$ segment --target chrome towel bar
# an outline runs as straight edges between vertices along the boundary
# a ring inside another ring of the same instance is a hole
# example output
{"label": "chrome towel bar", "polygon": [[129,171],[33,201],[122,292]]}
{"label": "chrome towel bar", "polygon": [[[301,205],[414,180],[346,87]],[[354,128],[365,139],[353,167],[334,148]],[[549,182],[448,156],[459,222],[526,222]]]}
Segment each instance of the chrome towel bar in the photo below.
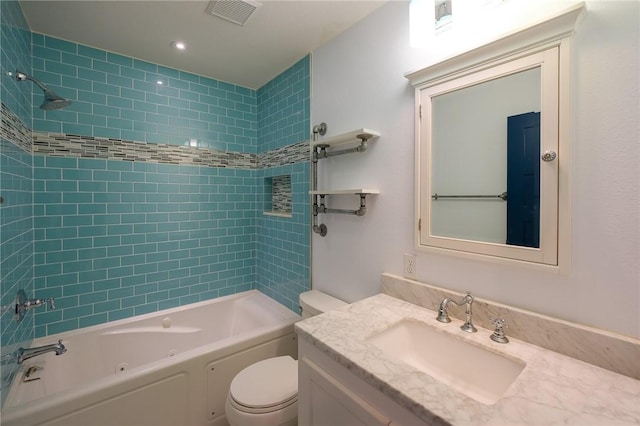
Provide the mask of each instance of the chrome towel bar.
{"label": "chrome towel bar", "polygon": [[507,201],[507,192],[504,192],[498,195],[440,195],[436,193],[431,198],[435,200],[442,199],[483,199],[490,198],[488,199],[497,198],[504,200],[502,201]]}

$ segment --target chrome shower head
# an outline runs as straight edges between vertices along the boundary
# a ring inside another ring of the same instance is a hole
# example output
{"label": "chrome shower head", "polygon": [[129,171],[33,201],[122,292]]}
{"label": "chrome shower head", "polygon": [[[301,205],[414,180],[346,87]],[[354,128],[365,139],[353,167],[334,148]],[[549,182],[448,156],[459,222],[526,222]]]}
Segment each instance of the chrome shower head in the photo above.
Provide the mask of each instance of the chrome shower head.
{"label": "chrome shower head", "polygon": [[59,96],[53,91],[49,89],[42,83],[36,79],[20,71],[16,71],[16,79],[19,81],[24,81],[29,80],[35,83],[39,87],[43,90],[45,98],[43,102],[40,106],[40,109],[45,110],[53,110],[63,108],[70,105],[72,103],[71,100],[66,99]]}
{"label": "chrome shower head", "polygon": [[59,96],[52,91],[47,89],[44,93],[45,98],[43,102],[40,106],[40,109],[45,110],[53,110],[63,108],[70,105],[72,103],[71,100],[66,99]]}

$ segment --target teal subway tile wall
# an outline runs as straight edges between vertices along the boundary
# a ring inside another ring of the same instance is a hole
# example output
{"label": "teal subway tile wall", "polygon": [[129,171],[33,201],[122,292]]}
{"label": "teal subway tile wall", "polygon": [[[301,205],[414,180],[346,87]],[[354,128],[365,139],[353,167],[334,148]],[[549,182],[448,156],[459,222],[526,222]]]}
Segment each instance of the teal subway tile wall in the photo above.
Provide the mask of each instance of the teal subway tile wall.
{"label": "teal subway tile wall", "polygon": [[55,297],[58,310],[36,312],[36,336],[42,336],[213,298],[227,294],[255,288],[255,170],[207,167],[131,161],[34,156],[35,286],[38,297]]}
{"label": "teal subway tile wall", "polygon": [[[299,294],[310,289],[310,242],[309,223],[310,219],[309,196],[310,169],[308,163],[297,163],[264,169],[258,171],[258,180],[262,185],[266,185],[267,178],[277,176],[290,176],[292,192],[291,217],[272,216],[263,214],[257,218],[257,264],[256,269],[257,289],[298,313],[298,298]],[[264,198],[258,204],[264,205],[268,204]],[[258,194],[263,194],[267,191],[258,189]]]}
{"label": "teal subway tile wall", "polygon": [[33,102],[33,130],[145,142],[210,148],[225,151],[256,153],[257,128],[256,91],[242,87],[62,40],[45,35],[33,33],[33,72],[35,77],[55,89],[59,95],[73,100],[73,104],[65,109],[46,111],[39,110],[38,103]]}
{"label": "teal subway tile wall", "polygon": [[30,126],[32,118],[31,97],[32,90],[31,83],[18,82],[15,78],[15,71],[18,70],[29,73],[32,67],[31,42],[31,35],[17,0],[2,0],[0,8],[1,31],[0,36],[2,75],[1,83],[2,103],[9,109],[25,124]]}
{"label": "teal subway tile wall", "polygon": [[[11,307],[16,287],[24,287],[30,297],[56,297],[57,310],[43,308],[29,311],[23,323],[17,325],[8,309],[2,317],[2,348],[4,355],[38,337],[256,288],[297,312],[297,295],[310,288],[309,257],[310,246],[308,193],[309,183],[308,142],[310,131],[310,56],[305,57],[258,91],[27,31],[17,1],[2,1],[2,102],[3,106],[2,195],[12,194],[14,184],[22,191],[18,210],[2,205],[3,277],[6,267],[4,252],[15,251],[15,245],[4,244],[12,223],[11,233],[24,228],[19,241],[24,245],[11,262],[22,261],[23,275],[11,285],[3,278],[2,305]],[[264,179],[283,175],[291,176],[291,217],[265,216]],[[41,91],[31,84],[15,82],[5,73],[19,67],[74,102],[65,110],[40,111]],[[5,131],[5,115],[20,123]],[[19,34],[24,42],[7,44],[7,40]],[[17,126],[25,137],[4,137],[15,132]],[[3,388],[10,381],[3,368]]]}
{"label": "teal subway tile wall", "polygon": [[[35,284],[37,297],[55,297],[59,308],[53,312],[36,311],[35,333],[37,337],[212,298],[256,287],[255,267],[256,251],[256,170],[246,163],[242,168],[192,165],[170,156],[165,165],[142,155],[122,161],[117,153],[103,158],[74,158],[74,149],[53,149],[40,143],[40,136],[35,142],[34,173]],[[146,142],[145,149],[156,150],[155,144],[177,145],[183,148],[256,154],[256,91],[46,36],[33,34],[34,75],[62,95],[75,101],[68,109],[43,111],[33,104],[33,131],[60,133],[62,139],[73,140],[77,134],[84,145],[107,138],[120,142],[125,147]]]}
{"label": "teal subway tile wall", "polygon": [[[112,156],[104,159],[70,158],[74,153],[45,147],[35,139],[34,176],[35,284],[38,297],[57,297],[59,310],[36,312],[36,337],[190,303],[256,287],[292,309],[298,309],[293,292],[309,289],[308,256],[295,258],[308,262],[294,281],[289,270],[282,270],[279,279],[266,281],[257,277],[257,264],[272,258],[258,250],[257,240],[272,227],[279,226],[276,220],[269,221],[266,230],[258,197],[263,171],[290,161],[285,147],[309,138],[309,57],[303,59],[259,91],[264,105],[258,105],[256,91],[181,72],[34,33],[34,74],[60,91],[61,96],[84,98],[82,86],[91,83],[90,93],[96,97],[63,110],[49,111],[33,110],[34,132],[59,132],[71,141],[79,133],[85,145],[105,138],[101,126],[89,125],[86,116],[98,121],[103,113],[109,131],[121,130],[112,140],[124,139],[123,145],[133,145],[124,137],[130,129],[125,117],[138,114],[138,120],[132,120],[133,131],[144,131],[144,135],[133,134],[135,143],[146,142],[180,146],[180,155],[194,148],[252,155],[257,160],[210,167],[188,164],[159,164],[137,155],[133,161],[122,161]],[[262,108],[288,104],[296,105],[277,115],[277,135],[257,137]],[[284,146],[283,156],[260,167],[257,151],[266,154]],[[276,249],[289,234],[270,236],[273,246],[262,244],[261,249]],[[306,208],[286,221],[307,221]],[[260,270],[276,271],[272,261]],[[68,66],[70,54],[79,65]],[[303,124],[293,125],[290,115]],[[303,225],[298,232],[309,232]],[[129,80],[117,79],[125,74]],[[38,155],[47,148],[46,156]]]}
{"label": "teal subway tile wall", "polygon": [[17,370],[17,364],[4,362],[19,346],[28,345],[34,336],[34,316],[28,316],[19,324],[14,319],[15,300],[18,289],[23,289],[32,294],[34,289],[33,268],[32,157],[30,152],[31,138],[29,127],[31,123],[31,83],[22,83],[15,80],[15,69],[31,71],[31,35],[17,1],[0,1],[0,46],[1,62],[0,92],[2,129],[0,133],[0,207],[0,275],[1,325],[0,342],[2,361],[0,369],[0,403],[4,403],[12,379]]}
{"label": "teal subway tile wall", "polygon": [[[302,292],[310,289],[310,201],[308,193],[310,185],[310,161],[294,161],[290,155],[285,155],[281,165],[261,168],[258,172],[258,183],[257,196],[263,198],[257,203],[264,210],[268,210],[270,203],[265,199],[265,185],[268,185],[268,178],[279,176],[290,176],[292,192],[291,203],[291,217],[283,217],[260,214],[256,218],[257,228],[257,288],[261,291],[293,310],[298,311],[298,296]],[[276,152],[280,149],[310,139],[310,56],[307,56],[259,89],[257,94],[258,110],[258,152]],[[308,146],[300,158],[308,159]]]}
{"label": "teal subway tile wall", "polygon": [[266,84],[257,91],[258,119],[258,152],[264,152],[301,142],[310,138],[310,56],[307,56],[278,76]]}

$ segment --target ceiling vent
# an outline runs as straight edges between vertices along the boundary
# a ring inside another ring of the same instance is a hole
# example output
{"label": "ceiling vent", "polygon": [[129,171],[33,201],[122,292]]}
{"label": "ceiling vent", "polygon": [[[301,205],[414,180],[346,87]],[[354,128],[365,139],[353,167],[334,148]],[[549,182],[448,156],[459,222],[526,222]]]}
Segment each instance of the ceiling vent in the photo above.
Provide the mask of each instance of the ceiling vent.
{"label": "ceiling vent", "polygon": [[252,14],[261,4],[255,1],[249,0],[212,0],[207,7],[206,10],[209,14],[219,17],[239,25],[244,25],[245,23]]}

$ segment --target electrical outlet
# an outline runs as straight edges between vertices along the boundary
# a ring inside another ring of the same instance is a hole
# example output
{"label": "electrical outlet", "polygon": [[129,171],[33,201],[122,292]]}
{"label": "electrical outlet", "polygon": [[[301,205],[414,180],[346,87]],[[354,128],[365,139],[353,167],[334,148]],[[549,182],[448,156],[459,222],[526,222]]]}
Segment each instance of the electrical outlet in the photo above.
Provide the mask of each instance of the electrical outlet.
{"label": "electrical outlet", "polygon": [[417,279],[417,273],[416,271],[417,267],[416,254],[404,253],[404,277],[413,279]]}

